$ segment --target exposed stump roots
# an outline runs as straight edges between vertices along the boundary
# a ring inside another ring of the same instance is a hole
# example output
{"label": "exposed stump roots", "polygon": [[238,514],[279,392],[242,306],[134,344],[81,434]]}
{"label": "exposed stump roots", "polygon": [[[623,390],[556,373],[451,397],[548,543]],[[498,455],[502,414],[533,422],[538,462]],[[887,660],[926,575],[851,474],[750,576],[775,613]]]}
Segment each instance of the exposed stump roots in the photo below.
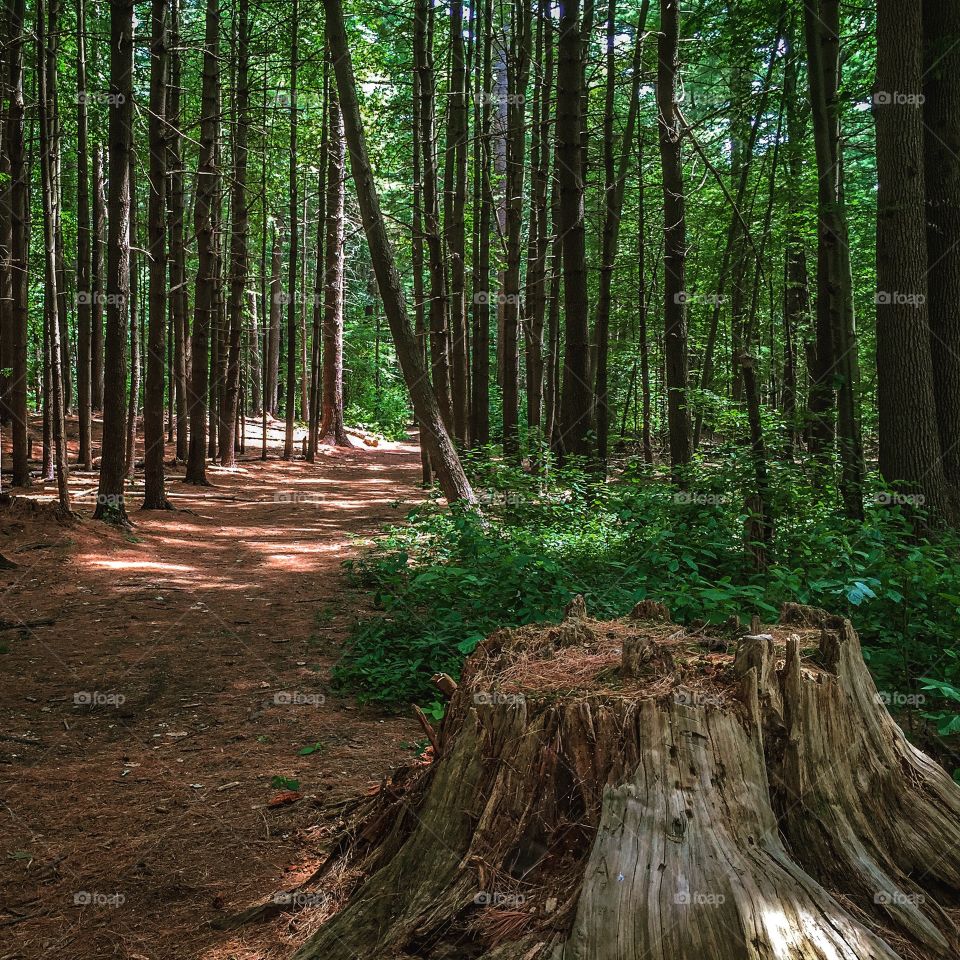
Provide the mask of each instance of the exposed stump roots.
{"label": "exposed stump roots", "polygon": [[470,658],[437,737],[439,754],[429,765],[403,769],[344,821],[339,841],[317,877],[330,916],[295,957],[334,960],[401,958],[511,960],[909,960],[960,957],[956,920],[960,912],[960,792],[944,771],[907,741],[878,698],[851,622],[808,608],[786,605],[779,626],[740,637],[732,653],[704,626],[691,631],[671,624],[662,605],[646,605],[625,621],[591,622],[579,601],[560,626],[494,633]]}

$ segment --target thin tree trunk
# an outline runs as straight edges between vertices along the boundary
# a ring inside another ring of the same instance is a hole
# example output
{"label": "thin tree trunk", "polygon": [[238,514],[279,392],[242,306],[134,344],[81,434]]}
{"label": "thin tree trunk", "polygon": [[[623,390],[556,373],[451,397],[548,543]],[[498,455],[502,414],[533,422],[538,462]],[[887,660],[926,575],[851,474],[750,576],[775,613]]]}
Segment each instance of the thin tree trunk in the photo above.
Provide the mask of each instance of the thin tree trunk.
{"label": "thin tree trunk", "polygon": [[425,435],[441,488],[449,503],[461,501],[471,504],[477,502],[443,420],[407,312],[402,283],[396,268],[392,250],[381,211],[368,155],[356,91],[356,86],[340,0],[325,0],[328,40],[335,71],[352,171],[364,227],[379,288],[402,370],[421,429]]}
{"label": "thin tree trunk", "polygon": [[91,296],[92,311],[91,320],[91,404],[93,411],[102,412],[104,403],[104,297],[105,291],[104,268],[104,246],[106,234],[106,187],[104,173],[104,151],[99,145],[94,148],[92,195],[92,219],[91,253],[92,263]]}
{"label": "thin tree trunk", "polygon": [[489,295],[490,277],[490,240],[492,213],[492,191],[490,181],[490,155],[492,114],[491,91],[493,80],[492,58],[493,40],[492,15],[493,0],[483,0],[482,11],[483,64],[482,69],[482,92],[480,108],[480,122],[475,132],[474,145],[475,157],[474,176],[479,182],[479,210],[473,211],[478,220],[478,256],[474,268],[473,295],[472,299],[473,341],[471,388],[471,415],[470,438],[474,446],[483,446],[489,443],[490,309]]}
{"label": "thin tree trunk", "polygon": [[686,294],[686,245],[685,201],[681,151],[682,130],[676,106],[676,79],[680,30],[679,0],[663,0],[661,11],[661,29],[658,41],[658,76],[657,91],[660,151],[663,179],[664,255],[664,316],[667,404],[671,466],[675,483],[682,482],[683,469],[690,460],[692,449],[689,412],[687,407],[688,367]]}
{"label": "thin tree trunk", "polygon": [[269,329],[266,333],[267,339],[267,379],[265,399],[265,406],[272,416],[276,416],[278,412],[279,392],[279,371],[281,328],[281,310],[283,299],[281,281],[281,272],[282,262],[279,233],[274,225],[271,264]]}
{"label": "thin tree trunk", "polygon": [[77,0],[77,61],[77,238],[77,380],[78,402],[78,463],[86,470],[92,469],[91,431],[92,424],[91,355],[91,318],[93,309],[91,279],[91,228],[89,194],[89,167],[86,66],[86,13],[85,0]]}
{"label": "thin tree trunk", "polygon": [[605,464],[607,459],[610,421],[608,382],[609,335],[613,277],[616,261],[627,171],[633,144],[633,137],[639,106],[639,92],[642,74],[642,54],[649,0],[642,3],[636,28],[630,99],[619,157],[614,156],[614,121],[616,70],[615,43],[615,0],[609,0],[607,20],[607,78],[604,119],[604,213],[600,275],[595,326],[597,347],[597,359],[595,383],[597,450],[600,461]]}
{"label": "thin tree trunk", "polygon": [[141,350],[139,320],[140,311],[139,296],[139,277],[138,228],[135,151],[131,150],[130,168],[130,285],[129,308],[130,350],[130,386],[127,411],[126,446],[126,469],[128,478],[132,479],[135,473],[137,424],[141,378]]}
{"label": "thin tree trunk", "polygon": [[346,150],[343,120],[335,89],[331,88],[328,97],[328,136],[325,215],[326,219],[323,343],[322,415],[318,432],[319,442],[331,442],[337,445],[349,445],[343,418],[343,327],[345,158]]}
{"label": "thin tree trunk", "polygon": [[38,119],[40,130],[41,173],[45,262],[45,317],[49,329],[52,393],[49,412],[52,428],[55,467],[60,510],[68,516],[71,510],[69,487],[69,471],[64,420],[64,375],[62,370],[61,331],[58,315],[60,303],[55,247],[56,225],[59,207],[57,179],[59,141],[54,135],[54,118],[52,108],[56,95],[56,71],[49,68],[54,41],[52,34],[56,21],[55,7],[50,8],[50,24],[47,23],[47,9],[45,0],[37,0],[37,28],[36,33],[38,92]]}
{"label": "thin tree trunk", "polygon": [[110,7],[111,31],[110,45],[109,166],[106,331],[105,341],[103,435],[100,477],[95,518],[125,523],[127,519],[123,494],[126,471],[126,325],[130,285],[129,227],[130,211],[130,158],[132,149],[134,16],[133,0],[115,0]]}
{"label": "thin tree trunk", "polygon": [[298,261],[298,242],[299,238],[298,211],[297,137],[298,133],[297,100],[297,83],[299,52],[299,13],[298,0],[293,0],[291,26],[292,31],[290,61],[290,169],[289,181],[290,197],[290,253],[288,267],[287,338],[286,346],[287,360],[285,411],[286,420],[283,459],[292,460],[294,455],[294,434],[297,362],[296,327],[296,296]]}
{"label": "thin tree trunk", "polygon": [[249,48],[251,27],[247,0],[240,0],[237,42],[237,86],[235,104],[235,123],[233,141],[233,164],[230,269],[229,332],[225,400],[221,411],[219,435],[219,452],[221,465],[229,468],[235,466],[236,423],[239,409],[240,365],[244,307],[249,266],[248,240],[249,226],[247,190],[248,143],[250,84],[249,79]]}
{"label": "thin tree trunk", "polygon": [[167,119],[169,134],[168,140],[169,202],[168,222],[170,254],[170,295],[169,300],[174,340],[174,386],[176,398],[176,462],[185,463],[189,455],[189,426],[190,418],[188,409],[189,345],[188,297],[184,229],[185,212],[183,162],[181,151],[181,64],[179,22],[179,0],[171,0],[170,21],[170,84],[168,92]]}
{"label": "thin tree trunk", "polygon": [[217,266],[213,208],[218,198],[218,172],[216,164],[219,118],[218,113],[220,14],[218,0],[207,0],[202,82],[200,154],[196,187],[194,193],[194,232],[196,237],[198,263],[195,296],[189,389],[190,439],[185,482],[197,485],[209,485],[206,475],[209,339],[217,306],[215,291]]}
{"label": "thin tree trunk", "polygon": [[414,68],[419,74],[421,135],[422,139],[424,220],[428,254],[430,308],[429,313],[431,366],[434,388],[443,420],[448,430],[453,430],[453,417],[445,271],[441,238],[437,189],[434,103],[434,74],[432,48],[434,9],[429,0],[415,0],[414,51]]}
{"label": "thin tree trunk", "polygon": [[[324,305],[324,233],[326,229],[326,180],[329,143],[329,112],[330,94],[329,57],[324,57],[323,95],[323,114],[324,120],[320,149],[317,192],[317,224],[312,314],[311,368],[311,382],[307,458],[310,463],[315,461],[319,438],[321,408],[322,374],[321,370]],[[416,94],[414,94],[414,108],[416,111]],[[416,173],[414,179],[414,190],[416,190]]]}
{"label": "thin tree trunk", "polygon": [[143,509],[171,509],[165,491],[164,460],[165,445],[164,410],[167,310],[167,255],[166,212],[167,160],[166,95],[168,56],[168,0],[152,0],[151,29],[150,113],[148,121],[149,151],[148,244],[149,266],[148,271],[149,307],[147,354],[143,428],[144,442],[144,477],[145,489]]}

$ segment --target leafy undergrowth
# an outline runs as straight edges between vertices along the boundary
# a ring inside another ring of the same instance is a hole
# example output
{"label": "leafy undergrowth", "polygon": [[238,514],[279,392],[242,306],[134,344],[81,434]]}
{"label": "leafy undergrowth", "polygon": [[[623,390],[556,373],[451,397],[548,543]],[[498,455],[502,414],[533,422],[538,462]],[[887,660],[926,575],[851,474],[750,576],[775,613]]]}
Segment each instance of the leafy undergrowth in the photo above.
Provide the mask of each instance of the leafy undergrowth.
{"label": "leafy undergrowth", "polygon": [[411,513],[406,525],[389,530],[353,568],[357,580],[373,591],[380,615],[357,623],[335,680],[368,701],[388,705],[436,699],[429,677],[440,670],[456,676],[464,658],[492,629],[558,618],[571,595],[583,593],[592,617],[620,617],[644,597],[665,601],[679,623],[699,618],[718,623],[733,614],[775,621],[783,600],[812,604],[852,617],[883,697],[894,709],[911,707],[913,718],[946,734],[958,732],[960,703],[960,539],[954,534],[918,541],[895,498],[873,489],[864,524],[851,523],[838,512],[835,495],[791,464],[773,464],[775,548],[769,569],[758,574],[744,545],[748,465],[741,449],[732,447],[693,471],[684,492],[644,466],[628,465],[615,481],[600,483],[579,472],[551,473],[548,479],[481,458],[470,465],[483,513],[424,506]]}

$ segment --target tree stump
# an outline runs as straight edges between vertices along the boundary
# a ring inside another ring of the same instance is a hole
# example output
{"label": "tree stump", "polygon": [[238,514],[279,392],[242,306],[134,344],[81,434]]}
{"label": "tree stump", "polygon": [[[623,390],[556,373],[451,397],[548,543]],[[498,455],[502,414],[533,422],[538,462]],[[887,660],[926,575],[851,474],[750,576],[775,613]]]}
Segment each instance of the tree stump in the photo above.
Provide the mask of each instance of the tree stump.
{"label": "tree stump", "polygon": [[316,878],[328,917],[296,954],[296,960],[415,958],[450,960],[919,960],[960,956],[960,790],[942,769],[910,744],[884,708],[862,658],[859,640],[849,621],[788,604],[779,623],[742,637],[730,654],[711,641],[707,625],[690,632],[664,618],[589,623],[579,606],[569,613],[581,627],[579,646],[558,626],[495,632],[468,660],[443,722],[433,763],[402,769],[349,818]]}

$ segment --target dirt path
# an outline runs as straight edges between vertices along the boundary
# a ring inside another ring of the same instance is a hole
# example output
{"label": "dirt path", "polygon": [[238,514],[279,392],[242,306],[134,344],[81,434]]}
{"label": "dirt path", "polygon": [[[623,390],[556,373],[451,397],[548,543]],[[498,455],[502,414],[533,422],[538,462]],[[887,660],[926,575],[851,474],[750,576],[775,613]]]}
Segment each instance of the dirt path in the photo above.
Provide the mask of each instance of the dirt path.
{"label": "dirt path", "polygon": [[[47,511],[0,510],[0,551],[21,567],[0,573],[0,621],[44,625],[0,631],[0,956],[0,960],[19,958],[215,960],[286,957],[304,932],[305,915],[223,934],[209,923],[291,885],[314,868],[323,842],[316,803],[360,791],[405,757],[419,734],[413,722],[366,712],[329,689],[329,669],[364,597],[350,590],[340,563],[358,550],[358,538],[401,518],[418,494],[418,450],[408,444],[325,452],[316,463],[243,460],[237,473],[210,470],[215,487],[205,491],[171,482],[177,514],[133,514],[136,526],[130,535],[91,522],[59,527]],[[303,799],[289,806],[270,809],[273,776],[300,779]],[[73,481],[79,513],[90,518],[96,478],[76,476]]]}

